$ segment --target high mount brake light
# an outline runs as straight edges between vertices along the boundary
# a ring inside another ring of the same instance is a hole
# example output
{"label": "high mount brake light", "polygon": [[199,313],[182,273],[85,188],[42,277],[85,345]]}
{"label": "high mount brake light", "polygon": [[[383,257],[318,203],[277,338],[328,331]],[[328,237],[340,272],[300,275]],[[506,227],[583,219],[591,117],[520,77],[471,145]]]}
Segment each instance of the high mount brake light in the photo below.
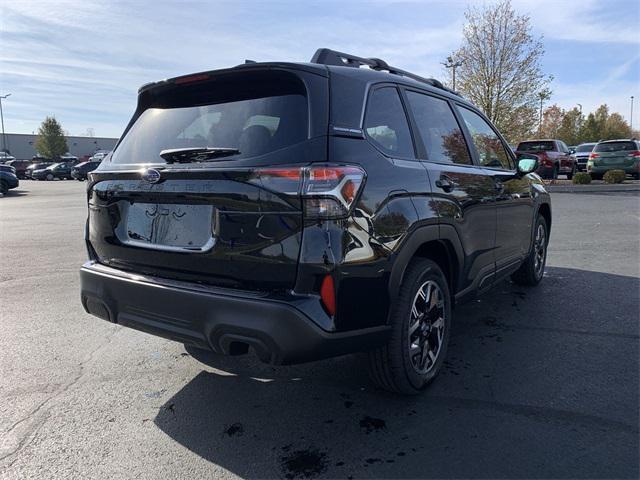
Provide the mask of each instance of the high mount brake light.
{"label": "high mount brake light", "polygon": [[192,75],[181,77],[176,78],[173,83],[177,85],[184,84],[194,83],[197,82],[207,80],[211,77],[207,74],[195,74],[197,75]]}
{"label": "high mount brake light", "polygon": [[360,166],[312,165],[307,167],[288,167],[258,168],[252,172],[250,182],[257,183],[270,190],[290,195],[298,195],[302,196],[305,217],[311,219],[335,219],[344,218],[348,216],[365,179],[365,172]]}

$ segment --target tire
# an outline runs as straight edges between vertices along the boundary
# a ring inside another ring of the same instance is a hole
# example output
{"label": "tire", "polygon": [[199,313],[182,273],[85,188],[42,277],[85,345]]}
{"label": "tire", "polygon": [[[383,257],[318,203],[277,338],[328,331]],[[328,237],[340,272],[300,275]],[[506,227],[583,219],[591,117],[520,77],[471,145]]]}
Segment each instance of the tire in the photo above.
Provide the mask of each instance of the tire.
{"label": "tire", "polygon": [[53,174],[50,173],[46,175],[45,179],[48,181],[53,181],[55,178]]}
{"label": "tire", "polygon": [[[379,387],[390,392],[408,395],[417,394],[433,381],[441,369],[446,355],[451,329],[451,299],[447,280],[439,266],[433,261],[426,259],[415,259],[408,266],[397,297],[392,306],[390,320],[391,332],[387,344],[369,353],[369,373],[373,382]],[[411,345],[414,355],[410,354]],[[410,327],[414,330],[411,334]]]}
{"label": "tire", "polygon": [[574,163],[574,167],[573,165],[571,172],[566,175],[568,180],[572,180],[576,172],[576,167]]}
{"label": "tire", "polygon": [[602,180],[603,176],[602,174],[590,173],[592,180]]}
{"label": "tire", "polygon": [[[545,219],[542,215],[538,215],[535,226],[534,233],[534,241],[530,252],[525,261],[516,272],[511,275],[513,282],[519,285],[530,286],[535,286],[539,284],[543,277],[546,263],[547,249],[549,236],[547,224]],[[542,229],[542,237],[540,238],[540,229]]]}
{"label": "tire", "polygon": [[4,194],[8,193],[9,189],[7,183],[3,180],[4,181],[0,181],[0,193]]}

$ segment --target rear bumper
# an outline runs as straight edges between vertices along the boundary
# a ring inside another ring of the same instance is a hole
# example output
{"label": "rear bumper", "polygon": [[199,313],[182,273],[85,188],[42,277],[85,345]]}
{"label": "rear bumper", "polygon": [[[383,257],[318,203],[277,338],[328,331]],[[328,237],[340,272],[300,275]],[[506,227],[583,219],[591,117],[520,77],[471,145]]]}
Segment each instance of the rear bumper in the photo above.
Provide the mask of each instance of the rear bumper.
{"label": "rear bumper", "polygon": [[3,178],[9,190],[10,189],[14,189],[18,187],[19,185],[19,180],[16,175],[16,177],[14,178]]}
{"label": "rear bumper", "polygon": [[622,170],[629,174],[633,174],[640,173],[640,160],[631,165],[591,165],[586,169],[590,173],[599,174],[603,174],[610,170]]}
{"label": "rear bumper", "polygon": [[210,349],[221,354],[232,354],[248,344],[262,361],[275,364],[293,364],[370,349],[386,342],[389,330],[387,326],[335,333],[324,331],[298,306],[306,300],[304,296],[293,296],[289,299],[275,299],[251,293],[209,288],[198,285],[140,276],[88,262],[80,269],[82,305],[88,313],[109,321],[169,339]]}

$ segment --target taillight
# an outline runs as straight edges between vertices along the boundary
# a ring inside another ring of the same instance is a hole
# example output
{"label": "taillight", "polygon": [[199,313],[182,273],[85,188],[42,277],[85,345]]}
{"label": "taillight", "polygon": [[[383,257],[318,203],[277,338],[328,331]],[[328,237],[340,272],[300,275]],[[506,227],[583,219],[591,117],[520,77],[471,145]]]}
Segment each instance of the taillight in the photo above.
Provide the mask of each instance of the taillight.
{"label": "taillight", "polygon": [[599,155],[596,153],[592,152],[591,154],[590,152],[589,159],[591,159],[599,158]]}
{"label": "taillight", "polygon": [[258,168],[252,172],[250,180],[253,183],[258,183],[266,189],[290,195],[300,195],[302,199],[305,217],[311,219],[335,219],[344,218],[348,216],[365,179],[365,172],[361,167],[353,166],[341,166],[316,164],[306,167],[290,167]]}
{"label": "taillight", "polygon": [[354,203],[365,178],[365,173],[362,168],[354,166],[312,166],[305,169],[305,175],[302,193],[306,218],[319,219],[343,218],[348,216]]}
{"label": "taillight", "polygon": [[640,151],[633,151],[628,154],[629,157],[638,158],[640,157]]}

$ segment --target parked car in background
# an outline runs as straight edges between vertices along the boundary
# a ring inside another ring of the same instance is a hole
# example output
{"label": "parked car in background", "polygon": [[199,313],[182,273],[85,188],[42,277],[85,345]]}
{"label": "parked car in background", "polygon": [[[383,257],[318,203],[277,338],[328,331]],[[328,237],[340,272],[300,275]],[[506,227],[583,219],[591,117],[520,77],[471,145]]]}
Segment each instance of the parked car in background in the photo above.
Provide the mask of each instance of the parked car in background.
{"label": "parked car in background", "polygon": [[569,149],[563,141],[552,139],[543,139],[539,140],[532,140],[519,143],[515,154],[523,153],[536,155],[539,159],[539,166],[537,172],[542,178],[553,179],[558,178],[558,175],[564,174],[571,180],[577,169],[575,158],[571,156]]}
{"label": "parked car in background", "polygon": [[71,171],[72,165],[70,162],[63,162],[50,165],[44,169],[34,170],[32,174],[32,178],[38,180],[48,180],[50,181],[56,179],[72,179],[71,175]]}
{"label": "parked car in background", "polygon": [[29,166],[28,165],[24,171],[24,177],[27,179],[32,179],[33,172],[37,170],[41,170],[45,169],[53,164],[53,162],[31,162]]}
{"label": "parked car in background", "polygon": [[587,172],[595,179],[599,179],[609,170],[621,170],[637,179],[640,179],[640,141],[633,139],[627,139],[609,140],[597,143],[590,154],[587,164]]}
{"label": "parked car in background", "polygon": [[6,171],[11,173],[16,174],[16,172],[15,168],[9,165],[4,164],[0,164],[0,171]]}
{"label": "parked car in background", "polygon": [[96,152],[95,152],[93,156],[88,160],[92,161],[101,161],[111,152],[106,150],[100,150]]}
{"label": "parked car in background", "polygon": [[27,167],[32,163],[28,160],[11,160],[6,162],[6,165],[11,165],[15,170],[15,175],[20,179],[25,179],[25,171]]}
{"label": "parked car in background", "polygon": [[2,169],[0,169],[0,193],[5,194],[11,189],[17,188],[19,185],[19,180],[13,172]]}
{"label": "parked car in background", "polygon": [[577,171],[586,171],[588,158],[594,147],[597,143],[584,143],[577,146],[572,154],[576,162]]}
{"label": "parked car in background", "polygon": [[79,163],[79,160],[77,156],[71,155],[68,153],[66,154],[61,156],[59,160],[60,160],[60,162],[72,163],[74,164]]}
{"label": "parked car in background", "polygon": [[2,151],[0,151],[0,163],[5,163],[9,161],[15,160],[15,157],[11,155],[6,152]]}
{"label": "parked car in background", "polygon": [[88,162],[83,162],[76,165],[71,169],[71,174],[72,178],[80,181],[87,180],[88,176],[88,173],[96,169],[100,165],[101,161],[86,161]]}

